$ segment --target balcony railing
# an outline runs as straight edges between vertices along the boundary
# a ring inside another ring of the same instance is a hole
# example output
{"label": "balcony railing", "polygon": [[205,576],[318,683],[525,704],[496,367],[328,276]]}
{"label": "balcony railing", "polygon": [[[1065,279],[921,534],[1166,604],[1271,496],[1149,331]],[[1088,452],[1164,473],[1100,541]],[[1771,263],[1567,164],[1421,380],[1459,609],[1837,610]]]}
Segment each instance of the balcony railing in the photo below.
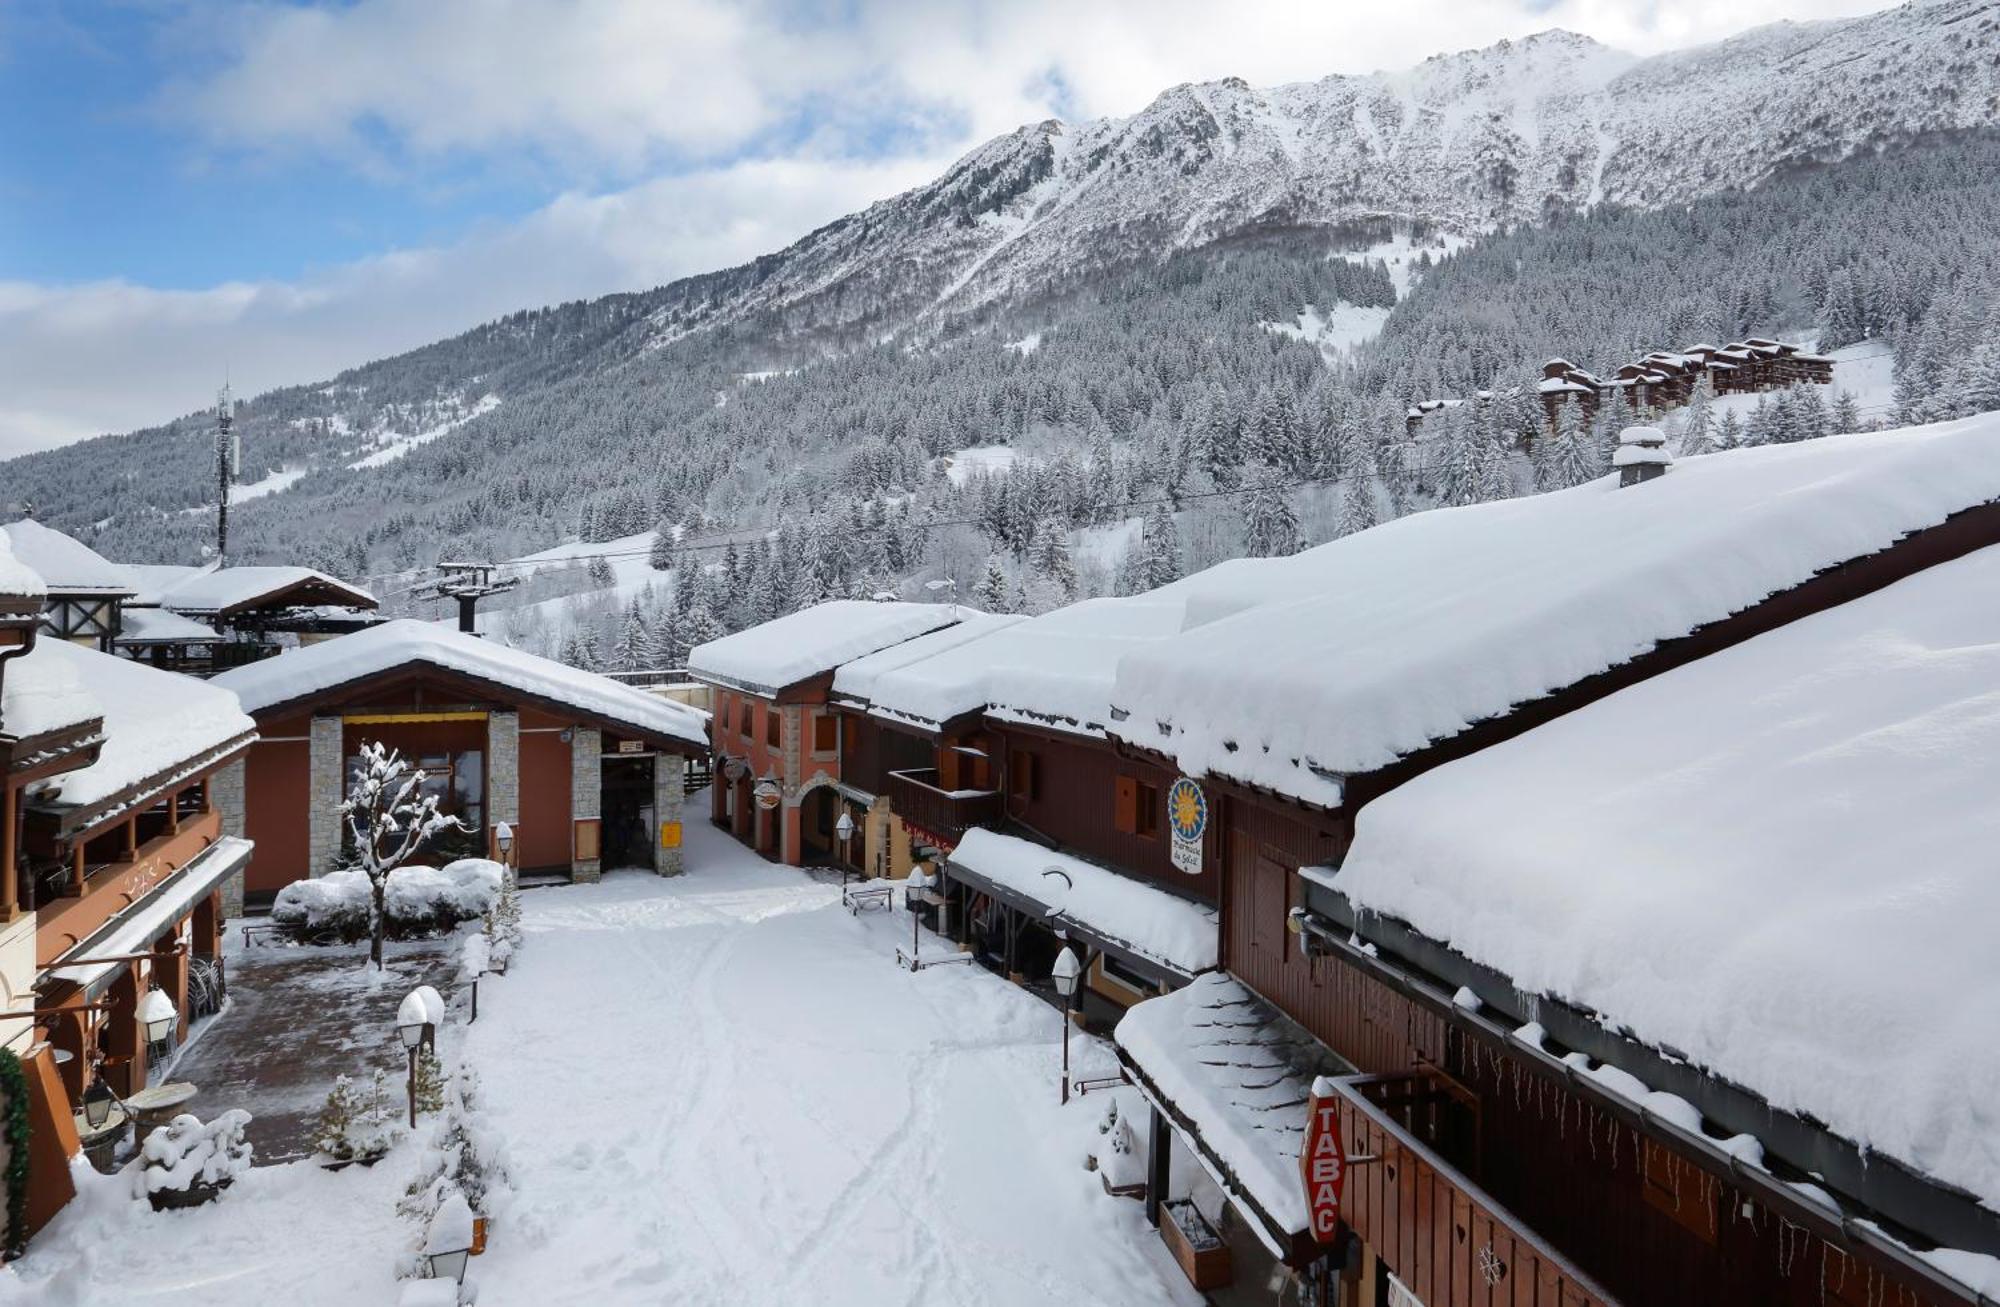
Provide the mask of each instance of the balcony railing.
{"label": "balcony railing", "polygon": [[1341,1216],[1389,1265],[1390,1272],[1420,1300],[1431,1304],[1500,1301],[1558,1304],[1562,1307],[1617,1307],[1617,1302],[1449,1161],[1445,1152],[1477,1156],[1477,1120],[1462,1092],[1439,1078],[1420,1074],[1350,1078],[1339,1081],[1341,1123],[1346,1152],[1355,1161],[1348,1176]]}
{"label": "balcony railing", "polygon": [[967,830],[976,827],[997,824],[1003,814],[1003,797],[998,791],[984,790],[949,791],[938,787],[938,773],[935,767],[887,772],[887,791],[893,809],[906,824],[948,845],[955,846]]}

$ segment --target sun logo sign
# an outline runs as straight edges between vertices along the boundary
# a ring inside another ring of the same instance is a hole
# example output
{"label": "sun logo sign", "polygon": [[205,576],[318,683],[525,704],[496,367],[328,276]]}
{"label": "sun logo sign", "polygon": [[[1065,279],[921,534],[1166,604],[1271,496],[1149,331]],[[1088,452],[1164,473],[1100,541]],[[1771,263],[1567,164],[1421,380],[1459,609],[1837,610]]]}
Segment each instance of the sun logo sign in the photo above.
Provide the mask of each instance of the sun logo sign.
{"label": "sun logo sign", "polygon": [[1167,793],[1168,820],[1172,838],[1171,861],[1178,870],[1198,876],[1202,870],[1202,845],[1208,817],[1208,805],[1201,789],[1193,780],[1183,777],[1176,780]]}

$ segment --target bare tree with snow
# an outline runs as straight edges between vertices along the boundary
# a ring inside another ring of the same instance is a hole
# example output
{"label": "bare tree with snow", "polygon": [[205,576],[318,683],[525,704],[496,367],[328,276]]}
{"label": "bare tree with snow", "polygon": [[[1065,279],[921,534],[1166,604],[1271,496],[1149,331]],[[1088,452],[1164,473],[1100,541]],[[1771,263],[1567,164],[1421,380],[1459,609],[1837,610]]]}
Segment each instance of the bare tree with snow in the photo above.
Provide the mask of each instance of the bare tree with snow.
{"label": "bare tree with snow", "polygon": [[379,742],[361,745],[360,764],[340,810],[353,837],[358,863],[370,882],[370,964],[382,971],[386,917],[386,892],[390,874],[418,852],[432,838],[445,830],[467,829],[458,818],[439,811],[440,795],[422,789],[428,773],[413,767],[398,752]]}

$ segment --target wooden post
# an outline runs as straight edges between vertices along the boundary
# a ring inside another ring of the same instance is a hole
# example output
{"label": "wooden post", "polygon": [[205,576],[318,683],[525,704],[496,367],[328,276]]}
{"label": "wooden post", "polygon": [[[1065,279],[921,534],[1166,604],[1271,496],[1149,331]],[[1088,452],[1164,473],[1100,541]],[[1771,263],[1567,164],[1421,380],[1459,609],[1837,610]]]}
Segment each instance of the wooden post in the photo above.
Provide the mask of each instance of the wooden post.
{"label": "wooden post", "polygon": [[22,898],[18,885],[16,789],[0,777],[0,899],[4,899],[5,920],[12,921],[22,913]]}
{"label": "wooden post", "polygon": [[1166,1119],[1156,1105],[1150,1108],[1148,1170],[1145,1209],[1146,1220],[1156,1229],[1159,1225],[1161,1204],[1166,1200],[1170,1179],[1170,1156],[1171,1136]]}
{"label": "wooden post", "polygon": [[138,837],[137,819],[135,815],[128,818],[122,826],[122,861],[129,863],[137,860]]}
{"label": "wooden post", "polygon": [[168,795],[168,810],[167,831],[168,835],[177,835],[179,831],[179,802],[180,790],[175,790]]}
{"label": "wooden post", "polygon": [[86,886],[86,841],[79,838],[72,844],[72,867],[73,889],[78,898],[84,894]]}

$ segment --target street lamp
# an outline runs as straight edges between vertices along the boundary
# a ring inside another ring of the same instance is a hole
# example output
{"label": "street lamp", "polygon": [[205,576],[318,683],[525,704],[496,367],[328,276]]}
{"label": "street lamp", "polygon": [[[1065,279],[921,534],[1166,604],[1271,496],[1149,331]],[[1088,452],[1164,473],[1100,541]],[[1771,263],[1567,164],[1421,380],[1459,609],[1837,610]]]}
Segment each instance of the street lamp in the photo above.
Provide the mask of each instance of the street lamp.
{"label": "street lamp", "polygon": [[100,1130],[106,1125],[115,1096],[100,1074],[95,1077],[92,1083],[82,1096],[82,1107],[86,1122],[93,1131]]}
{"label": "street lamp", "polygon": [[434,1037],[429,1008],[420,991],[411,991],[400,1004],[397,1015],[397,1032],[408,1054],[408,1077],[407,1081],[409,1122],[412,1129],[417,1125],[416,1075],[418,1050]]}
{"label": "street lamp", "polygon": [[152,987],[137,1004],[135,1015],[147,1043],[156,1044],[165,1042],[178,1022],[179,1014],[172,1000],[159,987]]}
{"label": "street lamp", "polygon": [[918,865],[912,867],[906,879],[905,900],[912,919],[912,936],[911,967],[913,971],[920,969],[919,957],[921,916],[920,904],[930,902],[932,898],[931,884],[933,879]]}
{"label": "street lamp", "polygon": [[[851,840],[857,827],[844,804],[834,827],[834,833],[841,843],[843,859],[850,866],[853,862],[851,847]],[[843,864],[843,883],[849,866]]]}
{"label": "street lamp", "polygon": [[511,867],[511,851],[514,840],[514,834],[510,823],[503,821],[496,823],[494,830],[495,843],[502,863]]}
{"label": "street lamp", "polygon": [[956,609],[956,578],[947,577],[926,582],[924,588],[933,593],[948,591],[954,620],[957,616]]}
{"label": "street lamp", "polygon": [[430,1222],[425,1241],[425,1255],[430,1276],[462,1283],[476,1235],[473,1215],[468,1201],[461,1192],[454,1191],[442,1203]]}
{"label": "street lamp", "polygon": [[1067,1104],[1070,1090],[1069,1055],[1072,1001],[1078,986],[1078,979],[1082,969],[1078,958],[1072,949],[1065,945],[1054,963],[1052,974],[1053,981],[1063,1000],[1063,1058],[1061,1102]]}

